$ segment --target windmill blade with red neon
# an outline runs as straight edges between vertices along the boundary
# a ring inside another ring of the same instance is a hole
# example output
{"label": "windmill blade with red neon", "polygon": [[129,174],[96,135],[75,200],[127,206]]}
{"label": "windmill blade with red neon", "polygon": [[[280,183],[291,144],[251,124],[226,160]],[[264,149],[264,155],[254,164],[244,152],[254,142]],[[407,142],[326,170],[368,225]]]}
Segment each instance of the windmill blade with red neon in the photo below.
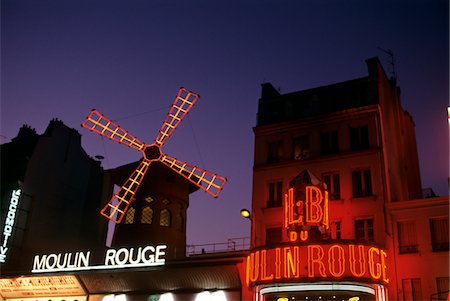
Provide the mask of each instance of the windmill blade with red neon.
{"label": "windmill blade with red neon", "polygon": [[139,187],[142,182],[144,177],[151,162],[145,158],[140,161],[140,163],[138,166],[126,181],[124,185],[115,193],[111,199],[107,204],[101,211],[102,215],[116,223],[120,223],[125,215]]}
{"label": "windmill blade with red neon", "polygon": [[155,161],[160,161],[198,187],[214,197],[218,196],[226,182],[226,178],[220,176],[202,169],[190,164],[166,155],[161,152],[161,148],[190,110],[194,105],[200,96],[184,88],[180,88],[173,104],[153,144],[146,144],[94,109],[81,125],[87,129],[109,139],[128,146],[141,152],[143,157],[138,166],[123,185],[102,210],[100,213],[115,223],[120,223],[124,216],[138,189],[144,178],[150,164]]}

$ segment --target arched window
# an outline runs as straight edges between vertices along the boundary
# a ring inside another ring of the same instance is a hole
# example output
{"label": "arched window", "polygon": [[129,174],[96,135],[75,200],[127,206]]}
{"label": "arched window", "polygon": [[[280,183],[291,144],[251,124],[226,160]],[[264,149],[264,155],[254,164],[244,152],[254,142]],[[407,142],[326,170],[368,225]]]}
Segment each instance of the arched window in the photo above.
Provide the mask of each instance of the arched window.
{"label": "arched window", "polygon": [[133,224],[134,220],[135,212],[135,208],[131,207],[128,211],[125,218],[125,224]]}
{"label": "arched window", "polygon": [[146,224],[152,224],[153,214],[153,209],[148,206],[145,206],[142,211],[141,219],[141,223]]}
{"label": "arched window", "polygon": [[171,223],[171,214],[169,210],[167,209],[162,209],[160,213],[160,226],[169,227],[170,227]]}

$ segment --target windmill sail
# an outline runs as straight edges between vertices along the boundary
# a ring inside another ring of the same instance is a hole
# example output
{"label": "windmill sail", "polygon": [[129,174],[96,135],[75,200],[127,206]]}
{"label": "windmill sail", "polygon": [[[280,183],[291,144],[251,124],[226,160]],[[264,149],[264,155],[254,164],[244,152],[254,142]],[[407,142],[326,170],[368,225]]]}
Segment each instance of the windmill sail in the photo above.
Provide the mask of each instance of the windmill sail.
{"label": "windmill sail", "polygon": [[182,176],[201,189],[214,197],[218,196],[226,182],[226,178],[217,175],[180,160],[171,157],[162,153],[160,149],[175,130],[199,98],[199,95],[192,92],[184,88],[180,88],[172,106],[153,144],[146,144],[94,109],[81,125],[87,129],[109,139],[142,152],[143,158],[137,167],[123,185],[102,210],[101,214],[115,223],[120,223],[134,198],[137,191],[151,163],[155,161],[161,162]]}

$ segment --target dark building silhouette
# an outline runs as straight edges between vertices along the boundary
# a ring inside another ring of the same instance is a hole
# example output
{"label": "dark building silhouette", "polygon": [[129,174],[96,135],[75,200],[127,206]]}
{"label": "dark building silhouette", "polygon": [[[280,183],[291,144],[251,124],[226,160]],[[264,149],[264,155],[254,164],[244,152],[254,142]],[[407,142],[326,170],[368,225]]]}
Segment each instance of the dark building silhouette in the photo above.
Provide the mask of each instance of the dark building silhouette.
{"label": "dark building silhouette", "polygon": [[28,269],[35,254],[45,253],[50,249],[57,251],[70,251],[91,247],[100,248],[105,240],[106,228],[97,216],[102,201],[103,169],[99,162],[89,157],[81,147],[81,135],[75,130],[64,125],[62,121],[54,119],[50,123],[44,133],[40,135],[28,127],[21,128],[17,137],[9,143],[1,145],[2,162],[2,176],[1,180],[2,192],[2,220],[5,220],[9,198],[13,189],[21,189],[21,194],[18,209],[15,213],[15,223],[14,232],[9,238],[8,260],[2,268],[2,274],[10,268],[16,270]]}
{"label": "dark building silhouette", "polygon": [[[135,199],[130,205],[124,219],[121,223],[116,225],[112,243],[112,247],[134,246],[152,244],[166,244],[171,246],[166,255],[167,259],[184,258],[186,253],[186,223],[187,209],[189,205],[189,194],[199,189],[194,185],[168,167],[158,162],[154,162],[150,166],[148,171],[136,195]],[[111,183],[121,186],[136,168],[138,162],[125,165],[107,171],[111,178]]]}

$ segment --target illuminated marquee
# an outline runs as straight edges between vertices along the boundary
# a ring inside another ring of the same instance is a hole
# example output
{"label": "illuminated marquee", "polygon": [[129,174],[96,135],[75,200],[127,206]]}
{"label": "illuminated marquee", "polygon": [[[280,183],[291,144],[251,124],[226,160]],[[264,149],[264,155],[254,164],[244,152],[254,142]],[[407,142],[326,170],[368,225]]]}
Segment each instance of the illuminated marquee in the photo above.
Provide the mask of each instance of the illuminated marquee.
{"label": "illuminated marquee", "polygon": [[37,255],[34,257],[32,273],[69,271],[75,271],[99,269],[112,269],[134,267],[144,267],[164,265],[165,263],[165,253],[166,245],[159,245],[157,246],[148,246],[136,248],[132,248],[108,249],[106,252],[103,265],[91,265],[90,260],[91,252],[80,252]]}
{"label": "illuminated marquee", "polygon": [[332,279],[363,278],[382,283],[389,283],[387,272],[387,252],[380,248],[373,246],[357,244],[311,244],[309,245],[290,245],[267,249],[262,249],[251,252],[247,257],[246,270],[246,279],[247,285],[252,285],[260,283],[307,279]]}
{"label": "illuminated marquee", "polygon": [[291,187],[285,195],[284,202],[284,227],[288,234],[289,240],[293,242],[300,240],[305,242],[308,238],[308,229],[312,226],[316,226],[323,232],[329,231],[328,204],[328,191],[323,191],[315,186],[306,186],[305,191],[305,200],[295,198],[295,189]]}
{"label": "illuminated marquee", "polygon": [[[81,297],[79,296],[87,295],[76,277],[72,275],[60,275],[56,276],[42,276],[26,277],[22,276],[17,278],[8,278],[0,279],[0,294],[5,298],[21,298],[34,296],[33,297],[32,301],[37,301],[39,296],[47,296],[47,299],[43,300],[44,301],[49,300],[48,296],[53,296],[57,295],[61,296],[74,296]],[[82,298],[76,298],[79,300],[85,300]],[[66,298],[65,300],[70,300],[70,298]]]}
{"label": "illuminated marquee", "polygon": [[1,243],[0,248],[0,263],[5,263],[7,255],[8,249],[8,242],[10,237],[11,237],[16,217],[16,213],[18,209],[19,200],[21,193],[21,189],[16,189],[18,190],[13,190],[11,197],[10,202],[6,216],[3,229],[3,238],[0,242]]}

